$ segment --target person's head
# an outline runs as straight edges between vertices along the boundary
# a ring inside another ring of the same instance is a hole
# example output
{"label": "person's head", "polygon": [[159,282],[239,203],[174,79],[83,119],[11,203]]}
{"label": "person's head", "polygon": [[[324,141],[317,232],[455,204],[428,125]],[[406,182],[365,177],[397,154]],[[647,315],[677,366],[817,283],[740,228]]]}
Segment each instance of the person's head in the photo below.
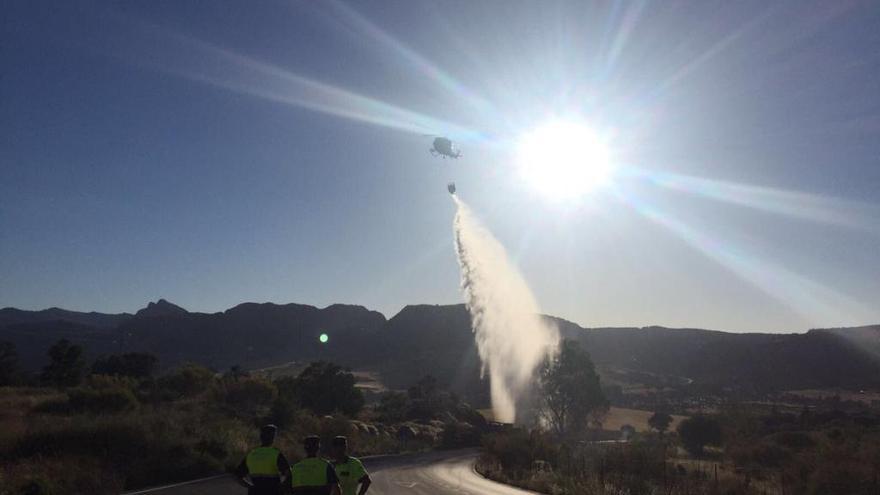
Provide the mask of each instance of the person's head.
{"label": "person's head", "polygon": [[336,436],[332,442],[333,454],[335,458],[341,459],[348,455],[348,447],[347,438],[344,436]]}
{"label": "person's head", "polygon": [[260,437],[261,443],[265,446],[269,446],[274,442],[277,432],[277,427],[273,424],[268,424],[261,427],[260,432]]}
{"label": "person's head", "polygon": [[303,445],[307,456],[312,457],[316,456],[320,449],[320,437],[313,435],[303,438]]}

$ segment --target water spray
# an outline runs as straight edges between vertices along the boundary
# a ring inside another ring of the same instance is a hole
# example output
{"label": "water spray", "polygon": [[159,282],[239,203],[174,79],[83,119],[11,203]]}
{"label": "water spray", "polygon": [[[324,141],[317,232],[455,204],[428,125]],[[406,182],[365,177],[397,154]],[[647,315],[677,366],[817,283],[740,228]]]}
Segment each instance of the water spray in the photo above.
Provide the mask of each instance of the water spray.
{"label": "water spray", "polygon": [[525,395],[534,381],[535,371],[545,358],[555,353],[559,343],[559,332],[555,326],[541,317],[538,304],[521,274],[509,260],[503,247],[487,229],[483,227],[463,202],[450,190],[457,207],[454,223],[455,244],[461,271],[461,287],[472,322],[472,327],[482,364],[481,377],[489,376],[492,406],[496,420],[511,423],[515,421],[517,404]]}

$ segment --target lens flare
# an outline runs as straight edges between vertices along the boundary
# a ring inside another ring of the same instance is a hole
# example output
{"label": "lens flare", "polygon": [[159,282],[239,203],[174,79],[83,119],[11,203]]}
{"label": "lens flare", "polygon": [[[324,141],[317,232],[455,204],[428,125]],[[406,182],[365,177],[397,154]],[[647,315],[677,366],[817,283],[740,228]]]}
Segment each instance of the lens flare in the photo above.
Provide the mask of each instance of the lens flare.
{"label": "lens flare", "polygon": [[590,127],[582,123],[571,121],[553,121],[542,125],[523,136],[518,143],[517,152],[518,167],[523,180],[541,193],[553,199],[565,200],[575,198],[591,191],[605,184],[611,176],[612,169],[607,146],[601,136]]}

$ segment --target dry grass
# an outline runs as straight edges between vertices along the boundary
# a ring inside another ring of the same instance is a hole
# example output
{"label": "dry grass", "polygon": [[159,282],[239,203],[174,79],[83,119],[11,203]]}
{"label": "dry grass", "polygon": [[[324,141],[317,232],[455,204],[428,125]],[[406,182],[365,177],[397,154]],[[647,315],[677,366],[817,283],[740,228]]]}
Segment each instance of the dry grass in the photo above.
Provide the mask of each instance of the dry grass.
{"label": "dry grass", "polygon": [[0,455],[4,454],[18,438],[22,436],[27,428],[28,417],[34,408],[46,402],[63,398],[66,395],[51,389],[0,387]]}

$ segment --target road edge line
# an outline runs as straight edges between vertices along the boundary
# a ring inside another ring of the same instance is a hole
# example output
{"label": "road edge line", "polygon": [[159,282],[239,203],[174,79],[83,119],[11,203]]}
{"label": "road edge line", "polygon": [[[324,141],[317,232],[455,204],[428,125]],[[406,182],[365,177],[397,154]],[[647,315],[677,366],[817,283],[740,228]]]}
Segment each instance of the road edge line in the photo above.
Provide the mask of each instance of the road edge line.
{"label": "road edge line", "polygon": [[486,477],[476,470],[476,460],[471,466],[471,471],[478,477],[489,482],[497,484],[503,486],[508,487],[525,492],[530,494],[537,495],[547,495],[543,493],[531,490],[518,486],[502,482]]}
{"label": "road edge line", "polygon": [[197,483],[230,476],[227,472],[223,474],[215,475],[207,477],[171,484],[149,488],[136,491],[124,492],[120,495],[139,495],[156,491]]}

